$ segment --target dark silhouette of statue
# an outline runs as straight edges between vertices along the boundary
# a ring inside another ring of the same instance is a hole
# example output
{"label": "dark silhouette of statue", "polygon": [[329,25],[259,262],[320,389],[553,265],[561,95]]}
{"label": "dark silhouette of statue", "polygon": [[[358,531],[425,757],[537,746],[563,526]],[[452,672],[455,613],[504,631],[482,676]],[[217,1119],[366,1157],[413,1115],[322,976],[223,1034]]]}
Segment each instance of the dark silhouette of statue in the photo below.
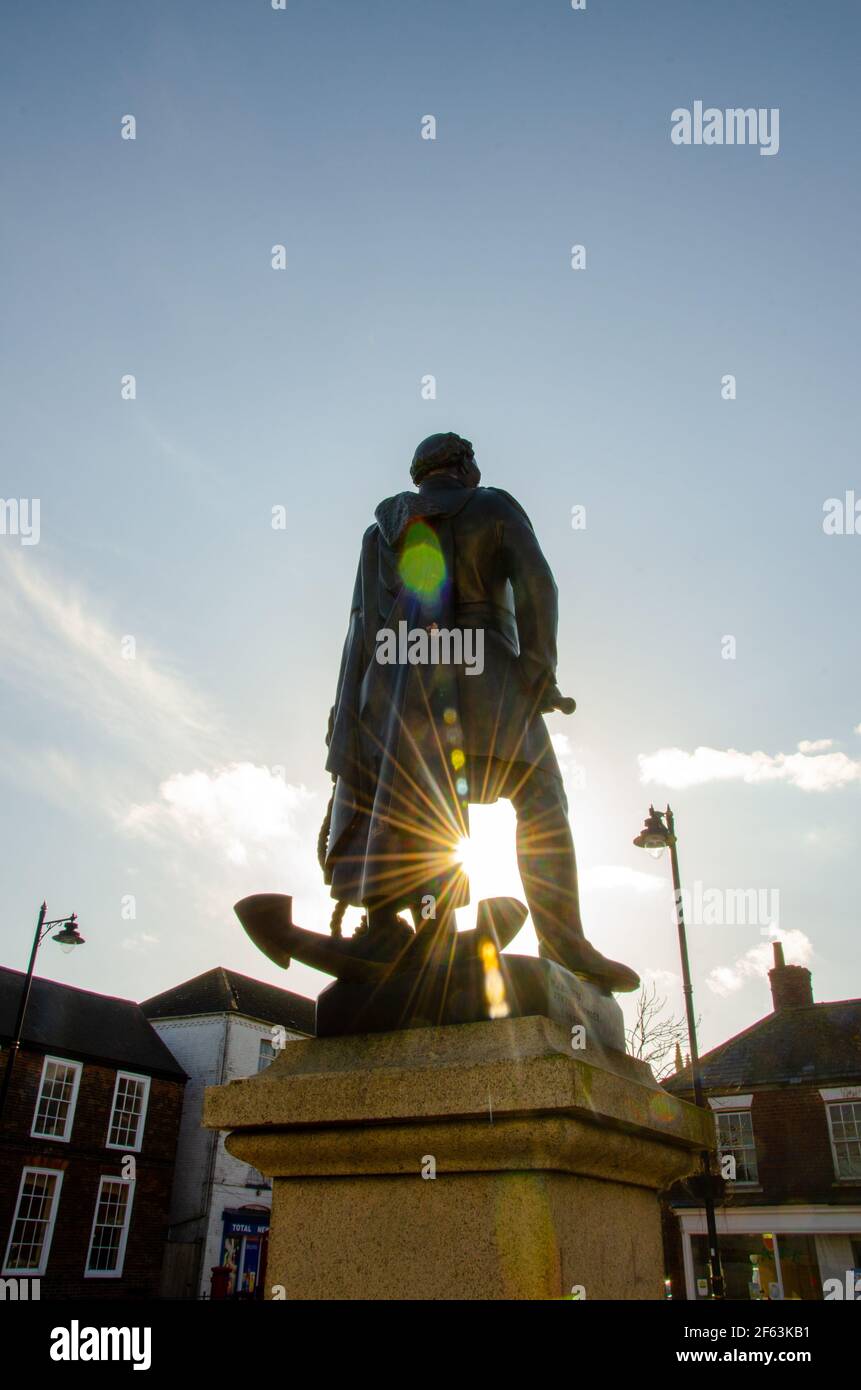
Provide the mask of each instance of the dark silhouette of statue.
{"label": "dark silhouette of statue", "polygon": [[[634,971],[601,955],[585,938],[580,913],[576,860],[561,774],[542,713],[575,707],[560,694],[556,682],[557,586],[525,511],[507,491],[481,485],[471,443],[455,434],[436,434],[420,443],[409,471],[418,491],[401,492],[381,502],[364,536],[330,730],[327,769],[337,778],[325,866],[334,897],[367,908],[368,930],[403,932],[393,920],[398,909],[411,908],[416,929],[422,929],[422,899],[434,898],[438,912],[455,908],[464,896],[464,876],[456,858],[458,842],[468,834],[468,804],[510,799],[516,811],[518,865],[542,956],[616,991],[638,988]],[[397,634],[402,623],[407,631],[482,632],[482,640],[462,643],[468,652],[483,651],[481,664],[410,661],[378,661],[380,631]]]}
{"label": "dark silhouette of statue", "polygon": [[[526,512],[508,492],[483,485],[470,441],[452,433],[431,435],[417,447],[410,471],[415,487],[381,501],[363,539],[327,743],[333,793],[318,852],[336,904],[330,939],[293,925],[290,898],[259,894],[236,905],[240,920],[263,951],[286,966],[292,954],[339,977],[318,1000],[318,1033],[486,1017],[488,969],[514,1001],[503,1012],[549,1012],[577,975],[605,994],[638,988],[636,972],[603,956],[585,937],[580,911],[576,860],[561,772],[542,716],[557,709],[570,714],[576,706],[556,686],[557,587]],[[468,900],[468,883],[458,852],[468,833],[470,804],[494,802],[501,797],[511,800],[517,816],[517,857],[525,894],[539,941],[541,960],[499,954],[525,920],[526,908],[514,899],[490,899],[480,904],[476,932],[456,932],[455,911]],[[362,923],[348,939],[341,935],[341,919],[350,904],[364,909]]]}

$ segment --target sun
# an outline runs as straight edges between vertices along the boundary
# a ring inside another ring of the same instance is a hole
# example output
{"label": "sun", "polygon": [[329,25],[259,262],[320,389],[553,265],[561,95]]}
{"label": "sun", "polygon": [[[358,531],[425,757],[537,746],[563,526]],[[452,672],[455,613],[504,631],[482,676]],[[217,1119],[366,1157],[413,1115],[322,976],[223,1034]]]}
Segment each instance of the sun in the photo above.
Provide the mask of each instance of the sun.
{"label": "sun", "polygon": [[516,821],[513,809],[508,801],[500,801],[491,805],[471,806],[469,812],[470,836],[461,840],[457,847],[457,856],[470,880],[470,897],[473,904],[487,897],[511,895],[523,898],[523,891],[516,858]]}

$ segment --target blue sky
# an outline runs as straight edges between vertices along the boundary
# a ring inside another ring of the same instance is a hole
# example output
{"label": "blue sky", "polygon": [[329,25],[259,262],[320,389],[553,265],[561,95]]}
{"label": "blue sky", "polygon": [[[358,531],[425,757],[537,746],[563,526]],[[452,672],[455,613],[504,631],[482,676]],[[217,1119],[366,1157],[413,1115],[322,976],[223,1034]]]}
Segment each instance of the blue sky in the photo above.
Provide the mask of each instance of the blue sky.
{"label": "blue sky", "polygon": [[[299,966],[283,976],[246,944],[230,906],[247,891],[293,891],[296,921],[322,929],[329,913],[313,850],[328,791],[323,746],[361,534],[380,498],[404,487],[414,445],[431,431],[454,429],[472,439],[486,482],[510,489],[528,510],[560,585],[560,682],[579,712],[553,718],[572,803],[588,933],[603,950],[632,963],[681,1009],[667,869],[630,845],[651,799],[675,805],[685,885],[778,893],[787,957],[811,965],[817,999],[861,994],[856,879],[861,753],[857,599],[861,535],[825,535],[822,504],[861,487],[858,459],[858,8],[850,3],[721,4],[537,3],[288,0],[283,13],[260,0],[142,6],[124,3],[9,7],[3,20],[5,322],[2,498],[40,499],[39,544],[0,534],[3,817],[0,917],[3,963],[24,967],[37,904],[79,913],[88,948],[68,957],[43,947],[42,974],[137,999],[219,963],[314,994],[324,979]],[[768,1011],[769,928],[692,922],[690,946],[703,1045],[709,1047]],[[673,145],[670,113],[694,103],[780,109],[780,148]],[[511,886],[514,829],[504,809],[474,817],[475,836],[499,868],[489,890]],[[571,245],[586,246],[586,269],[571,270]],[[419,138],[426,114],[437,120],[436,140]],[[137,398],[121,399],[121,377],[132,373]],[[125,115],[136,117],[136,140],[120,139]],[[286,270],[270,266],[275,244],[287,248]],[[724,375],[736,376],[736,400],[721,398]],[[572,529],[572,506],[586,507],[586,529]],[[436,399],[420,395],[426,374],[436,377]]]}

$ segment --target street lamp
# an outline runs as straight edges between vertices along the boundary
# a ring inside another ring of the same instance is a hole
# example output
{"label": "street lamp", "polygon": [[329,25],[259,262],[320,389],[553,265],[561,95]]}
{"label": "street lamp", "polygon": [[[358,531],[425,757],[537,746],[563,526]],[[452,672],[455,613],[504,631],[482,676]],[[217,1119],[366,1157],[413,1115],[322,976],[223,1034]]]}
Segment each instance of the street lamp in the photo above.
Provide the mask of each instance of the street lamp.
{"label": "street lamp", "polygon": [[36,958],[41,943],[52,929],[61,928],[52,939],[67,953],[77,946],[84,944],[84,939],[78,931],[76,913],[63,918],[46,921],[47,906],[44,901],[40,908],[27,972],[18,1011],[13,1038],[8,1050],[0,1095],[0,1121],[4,1112],[16,1056],[19,1051],[28,1001],[31,989]]}
{"label": "street lamp", "polygon": [[[688,956],[673,812],[668,804],[663,814],[651,806],[642,831],[633,841],[635,846],[646,849],[656,859],[668,848],[670,853],[687,1024],[689,1041],[690,1065],[695,1103],[699,1108],[705,1108],[699,1063],[692,989]],[[702,1190],[706,1214],[709,1250],[709,1272],[712,1297],[718,1300],[724,1298],[724,1282],[720,1259],[715,1214],[713,1178],[709,1151],[703,1151],[701,1155],[702,1173]]]}

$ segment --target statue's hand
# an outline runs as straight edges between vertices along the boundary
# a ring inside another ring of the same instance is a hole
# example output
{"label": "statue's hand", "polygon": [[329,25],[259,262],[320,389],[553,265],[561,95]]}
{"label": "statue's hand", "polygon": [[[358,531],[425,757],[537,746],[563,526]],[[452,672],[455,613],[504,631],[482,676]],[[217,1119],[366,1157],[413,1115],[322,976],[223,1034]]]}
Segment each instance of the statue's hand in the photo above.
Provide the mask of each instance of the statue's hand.
{"label": "statue's hand", "polygon": [[568,715],[573,714],[576,709],[576,702],[573,697],[565,697],[555,684],[547,688],[543,695],[540,708],[542,713],[559,712]]}

